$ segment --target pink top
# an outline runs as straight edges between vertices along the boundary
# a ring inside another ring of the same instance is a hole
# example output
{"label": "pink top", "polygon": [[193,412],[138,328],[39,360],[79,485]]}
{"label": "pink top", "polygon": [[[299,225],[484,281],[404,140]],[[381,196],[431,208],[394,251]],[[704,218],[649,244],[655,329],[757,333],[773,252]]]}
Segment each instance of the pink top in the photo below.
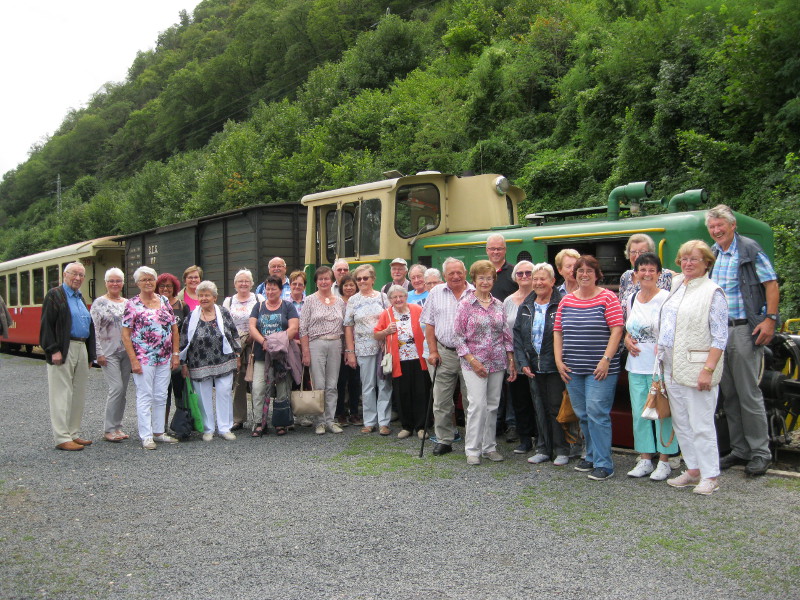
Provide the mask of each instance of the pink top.
{"label": "pink top", "polygon": [[513,352],[513,338],[506,319],[502,301],[493,297],[488,307],[483,307],[472,291],[459,304],[456,312],[454,326],[456,342],[456,350],[461,359],[462,369],[473,370],[464,357],[471,353],[490,373],[507,370],[507,352]]}

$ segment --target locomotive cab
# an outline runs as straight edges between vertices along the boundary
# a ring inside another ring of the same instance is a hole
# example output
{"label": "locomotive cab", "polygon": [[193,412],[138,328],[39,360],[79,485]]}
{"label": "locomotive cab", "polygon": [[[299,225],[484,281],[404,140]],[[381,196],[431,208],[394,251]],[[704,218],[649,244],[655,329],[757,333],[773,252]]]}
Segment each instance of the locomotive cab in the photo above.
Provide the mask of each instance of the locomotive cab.
{"label": "locomotive cab", "polygon": [[517,225],[518,204],[525,196],[521,189],[510,185],[505,177],[495,174],[460,176],[431,172],[423,172],[416,175],[393,177],[386,180],[303,196],[301,203],[309,209],[306,240],[306,263],[313,267],[334,262],[340,258],[347,260],[350,265],[373,264],[379,282],[389,280],[389,262],[396,257],[412,260],[412,248],[419,239],[448,233],[478,231]]}

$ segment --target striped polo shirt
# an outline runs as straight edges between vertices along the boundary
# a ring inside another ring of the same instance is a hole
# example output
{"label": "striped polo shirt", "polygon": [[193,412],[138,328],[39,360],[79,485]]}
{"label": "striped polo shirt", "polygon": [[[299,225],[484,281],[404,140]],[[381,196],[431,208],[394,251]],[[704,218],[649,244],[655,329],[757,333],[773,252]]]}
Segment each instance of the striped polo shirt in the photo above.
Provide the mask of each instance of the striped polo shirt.
{"label": "striped polo shirt", "polygon": [[[611,328],[624,325],[622,308],[615,294],[604,288],[599,294],[589,300],[583,300],[572,294],[567,294],[561,301],[557,310],[554,331],[563,332],[563,347],[562,360],[577,375],[592,374],[605,353],[609,341]],[[620,373],[620,359],[618,350],[611,358],[608,375]]]}

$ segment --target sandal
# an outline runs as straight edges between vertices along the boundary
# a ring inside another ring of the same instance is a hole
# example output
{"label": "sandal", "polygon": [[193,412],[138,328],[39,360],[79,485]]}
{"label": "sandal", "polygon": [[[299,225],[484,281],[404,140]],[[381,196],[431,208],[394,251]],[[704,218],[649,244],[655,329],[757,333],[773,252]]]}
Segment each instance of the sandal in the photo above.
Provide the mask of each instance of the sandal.
{"label": "sandal", "polygon": [[368,434],[368,433],[372,433],[376,430],[374,426],[365,426],[361,428],[361,433]]}
{"label": "sandal", "polygon": [[104,434],[104,439],[109,442],[112,442],[117,443],[122,442],[124,438],[121,437],[118,433],[114,432],[109,432]]}
{"label": "sandal", "polygon": [[264,432],[261,425],[254,427],[253,431],[252,429],[251,437],[262,437],[264,433]]}
{"label": "sandal", "polygon": [[287,431],[285,427],[276,427],[276,428],[275,432],[277,436],[281,436],[286,434],[288,432]]}
{"label": "sandal", "polygon": [[121,430],[116,430],[114,433],[122,440],[129,439],[129,435],[125,433]]}

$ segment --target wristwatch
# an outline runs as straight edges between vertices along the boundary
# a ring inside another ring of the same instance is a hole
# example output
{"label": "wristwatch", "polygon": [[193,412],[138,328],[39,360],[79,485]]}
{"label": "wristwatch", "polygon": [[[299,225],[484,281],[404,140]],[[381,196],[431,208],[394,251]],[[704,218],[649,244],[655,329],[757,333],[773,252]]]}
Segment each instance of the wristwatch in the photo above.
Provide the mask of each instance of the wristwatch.
{"label": "wristwatch", "polygon": [[604,355],[603,354],[602,358],[609,362],[612,360],[608,357]]}
{"label": "wristwatch", "polygon": [[765,313],[765,318],[772,319],[770,320],[777,321],[778,319],[778,314],[772,313],[767,313],[766,315]]}

